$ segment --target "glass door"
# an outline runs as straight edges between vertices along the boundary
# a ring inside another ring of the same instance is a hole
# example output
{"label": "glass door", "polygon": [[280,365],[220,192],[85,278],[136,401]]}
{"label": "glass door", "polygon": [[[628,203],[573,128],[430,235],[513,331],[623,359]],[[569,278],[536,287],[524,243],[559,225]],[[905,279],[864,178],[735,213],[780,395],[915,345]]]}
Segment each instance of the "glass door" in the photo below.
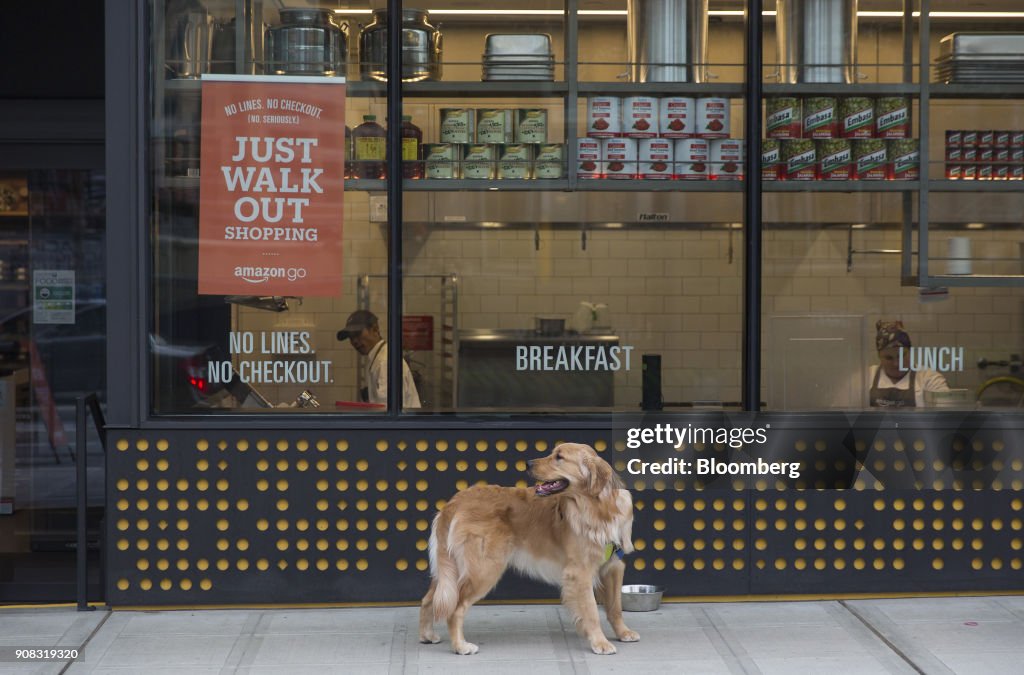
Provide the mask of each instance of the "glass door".
{"label": "glass door", "polygon": [[99,537],[104,489],[104,455],[94,426],[87,430],[87,456],[75,457],[75,398],[94,393],[104,400],[106,389],[105,212],[105,178],[101,170],[35,170],[0,173],[0,602],[70,601],[75,593],[76,461],[88,461],[88,536],[91,560],[90,598],[99,597]]}

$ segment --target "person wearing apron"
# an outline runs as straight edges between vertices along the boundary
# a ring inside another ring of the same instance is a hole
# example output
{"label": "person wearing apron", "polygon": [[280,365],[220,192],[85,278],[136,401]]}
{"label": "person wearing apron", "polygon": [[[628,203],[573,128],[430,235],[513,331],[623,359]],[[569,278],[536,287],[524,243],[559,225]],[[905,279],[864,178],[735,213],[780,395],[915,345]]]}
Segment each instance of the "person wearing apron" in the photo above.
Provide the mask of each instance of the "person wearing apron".
{"label": "person wearing apron", "polygon": [[[884,408],[915,408],[923,403],[923,391],[948,391],[948,384],[940,373],[930,370],[915,372],[902,369],[899,356],[901,347],[905,352],[912,346],[909,336],[903,329],[902,322],[879,320],[876,324],[876,347],[878,351],[880,365],[876,366],[872,376],[869,394],[870,406]],[[907,382],[907,387],[897,386]]]}

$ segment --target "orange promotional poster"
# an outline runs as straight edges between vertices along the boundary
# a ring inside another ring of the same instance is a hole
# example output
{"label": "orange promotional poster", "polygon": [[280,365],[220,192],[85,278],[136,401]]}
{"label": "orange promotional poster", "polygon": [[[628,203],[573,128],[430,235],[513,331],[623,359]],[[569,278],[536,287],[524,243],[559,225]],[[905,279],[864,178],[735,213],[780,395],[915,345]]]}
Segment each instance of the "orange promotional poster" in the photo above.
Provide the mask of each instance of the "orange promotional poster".
{"label": "orange promotional poster", "polygon": [[284,76],[206,75],[202,79],[202,129],[201,142],[198,293],[202,294],[335,297],[341,294],[344,179],[345,78]]}

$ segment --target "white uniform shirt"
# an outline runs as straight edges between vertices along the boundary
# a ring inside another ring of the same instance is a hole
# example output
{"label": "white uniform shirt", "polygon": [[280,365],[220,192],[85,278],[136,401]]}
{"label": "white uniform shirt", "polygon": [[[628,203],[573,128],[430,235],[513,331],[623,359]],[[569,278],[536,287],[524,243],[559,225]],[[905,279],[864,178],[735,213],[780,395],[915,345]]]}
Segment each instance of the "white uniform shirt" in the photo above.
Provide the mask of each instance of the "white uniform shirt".
{"label": "white uniform shirt", "polygon": [[[387,403],[388,354],[386,342],[381,340],[368,353],[365,373],[368,390],[368,398],[371,403]],[[403,359],[402,408],[420,408],[421,404],[409,365]]]}
{"label": "white uniform shirt", "polygon": [[[920,370],[915,372],[915,405],[919,408],[924,407],[924,391],[938,392],[950,391],[948,385],[943,375],[935,370]],[[904,390],[909,389],[910,377],[908,373],[896,383],[892,381],[883,370],[879,375],[878,388],[892,388]],[[872,365],[868,379],[868,390],[870,388],[876,373],[880,367],[879,365]]]}

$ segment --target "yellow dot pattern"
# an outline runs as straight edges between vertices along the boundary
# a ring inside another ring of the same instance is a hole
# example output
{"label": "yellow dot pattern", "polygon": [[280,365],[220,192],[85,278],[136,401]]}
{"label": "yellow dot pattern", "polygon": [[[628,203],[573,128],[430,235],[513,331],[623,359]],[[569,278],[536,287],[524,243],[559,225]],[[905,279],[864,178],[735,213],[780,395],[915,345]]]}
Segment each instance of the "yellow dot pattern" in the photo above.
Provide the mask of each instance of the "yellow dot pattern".
{"label": "yellow dot pattern", "polygon": [[[458,491],[480,483],[528,486],[527,464],[563,441],[445,432],[446,437],[379,438],[380,431],[343,439],[245,434],[229,439],[175,431],[148,438],[116,438],[108,483],[112,603],[209,602],[283,601],[418,600],[428,585],[428,536],[433,515]],[[659,476],[633,476],[626,473],[624,445],[598,440],[591,442],[631,485],[634,502],[634,553],[626,557],[626,582],[666,585],[669,595],[809,592],[826,593],[946,588],[943,579],[966,588],[1004,587],[1007,575],[1024,569],[1024,468],[1008,458],[997,466],[1002,446],[955,445],[947,462],[935,460],[924,441],[879,440],[859,446],[848,468],[858,470],[852,489],[836,490],[827,477],[824,484],[783,485],[773,480],[717,480],[702,484]],[[834,447],[809,437],[794,444],[794,454],[835,468]],[[906,489],[878,489],[880,475]],[[714,454],[725,449],[709,445],[693,449]]]}

